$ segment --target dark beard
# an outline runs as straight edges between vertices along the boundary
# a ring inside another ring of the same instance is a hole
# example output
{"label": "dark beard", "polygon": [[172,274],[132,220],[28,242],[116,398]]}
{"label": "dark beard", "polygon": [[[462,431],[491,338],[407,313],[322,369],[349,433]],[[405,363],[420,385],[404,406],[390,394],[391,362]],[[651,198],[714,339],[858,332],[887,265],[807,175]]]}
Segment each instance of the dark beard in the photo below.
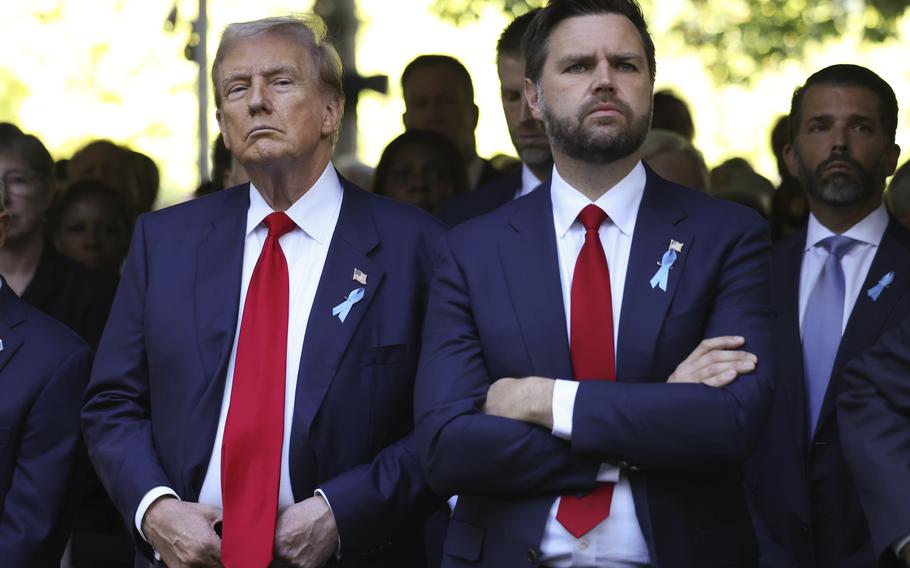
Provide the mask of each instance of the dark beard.
{"label": "dark beard", "polygon": [[541,97],[541,104],[546,132],[552,144],[570,157],[586,163],[605,165],[626,157],[639,149],[644,142],[650,126],[650,113],[640,117],[634,117],[630,108],[623,103],[611,101],[622,113],[629,122],[629,127],[611,135],[598,135],[593,131],[585,131],[583,123],[584,117],[588,114],[589,108],[601,101],[596,101],[582,109],[574,119],[563,119],[552,114]]}
{"label": "dark beard", "polygon": [[[884,184],[884,177],[878,175],[878,165],[872,170],[866,170],[858,163],[848,156],[842,154],[834,155],[825,160],[810,173],[797,153],[798,172],[800,180],[809,195],[822,203],[833,206],[849,206],[861,201],[876,191],[882,191]],[[854,170],[852,175],[842,174],[836,174],[823,177],[823,171],[831,162],[843,162],[849,164]]]}

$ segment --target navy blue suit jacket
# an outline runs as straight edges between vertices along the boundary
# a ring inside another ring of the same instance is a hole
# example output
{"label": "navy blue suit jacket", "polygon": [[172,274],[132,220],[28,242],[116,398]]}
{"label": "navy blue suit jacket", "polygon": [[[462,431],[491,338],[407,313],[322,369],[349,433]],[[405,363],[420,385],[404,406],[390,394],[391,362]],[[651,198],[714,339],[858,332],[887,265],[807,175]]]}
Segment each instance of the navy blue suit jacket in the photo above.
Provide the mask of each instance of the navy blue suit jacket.
{"label": "navy blue suit jacket", "polygon": [[57,567],[71,528],[78,493],[76,483],[81,446],[79,431],[79,410],[91,363],[91,353],[87,345],[65,326],[17,298],[6,283],[0,289],[0,393],[0,544],[0,565],[21,567]]}
{"label": "navy blue suit jacket", "polygon": [[489,212],[514,199],[521,186],[521,171],[517,173],[505,174],[486,185],[480,187],[473,191],[457,195],[449,198],[440,205],[438,217],[449,226],[454,226],[473,218]]}
{"label": "navy blue suit jacket", "polygon": [[847,367],[843,375],[844,391],[839,400],[839,426],[844,454],[854,476],[856,486],[868,520],[874,551],[883,566],[902,566],[893,553],[892,546],[910,534],[910,495],[907,491],[910,475],[907,465],[910,461],[910,317],[906,317],[900,326],[883,335],[875,345]]}
{"label": "navy blue suit jacket", "polygon": [[[440,247],[437,271],[432,284],[415,397],[417,446],[431,485],[441,494],[460,494],[445,541],[443,566],[513,567],[536,559],[549,508],[558,494],[593,489],[600,462],[615,462],[629,473],[638,517],[655,567],[754,566],[758,554],[738,470],[760,432],[770,400],[770,249],[766,224],[752,211],[661,180],[649,170],[632,242],[619,327],[616,382],[586,381],[579,385],[571,444],[527,423],[484,415],[479,411],[491,382],[503,377],[541,376],[571,379],[572,371],[560,280],[549,182],[526,196],[450,231]],[[760,361],[757,370],[722,389],[693,384],[666,384],[667,378],[704,337],[741,334]],[[684,243],[665,292],[648,284],[671,239]]]}
{"label": "navy blue suit jacket", "polygon": [[[412,393],[430,270],[429,245],[442,233],[441,223],[414,208],[371,195],[345,182],[341,210],[312,307],[302,353],[290,443],[290,477],[296,502],[312,496],[315,488],[321,488],[330,502],[340,535],[343,566],[420,565],[423,552],[420,542],[412,542],[430,494],[415,453],[412,437]],[[111,314],[96,359],[82,415],[87,445],[97,473],[130,527],[140,499],[154,486],[171,486],[183,500],[196,501],[209,462],[222,403],[227,365],[236,329],[248,202],[248,184],[141,217],[138,223]],[[351,280],[355,267],[368,275],[365,294],[343,323],[331,312],[357,284]]]}
{"label": "navy blue suit jacket", "polygon": [[[893,219],[889,223],[851,313],[841,341],[814,437],[808,442],[804,373],[799,322],[799,281],[806,236],[806,228],[776,245],[773,258],[773,300],[778,316],[775,326],[776,388],[767,428],[747,467],[746,482],[752,495],[764,566],[792,566],[825,568],[868,567],[875,563],[865,517],[852,479],[843,458],[837,424],[836,401],[844,386],[840,376],[847,363],[858,356],[884,332],[900,323],[910,311],[910,233]],[[866,294],[885,274],[894,270],[895,281],[874,301]]]}

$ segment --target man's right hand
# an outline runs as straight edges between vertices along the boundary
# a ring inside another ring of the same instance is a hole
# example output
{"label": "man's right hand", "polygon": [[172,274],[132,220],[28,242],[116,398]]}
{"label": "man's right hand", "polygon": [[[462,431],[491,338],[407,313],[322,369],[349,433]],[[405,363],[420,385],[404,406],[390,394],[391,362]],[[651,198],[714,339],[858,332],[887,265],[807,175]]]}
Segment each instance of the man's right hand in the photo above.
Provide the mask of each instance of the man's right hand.
{"label": "man's right hand", "polygon": [[181,501],[168,495],[155,501],[147,510],[142,521],[143,533],[154,549],[161,555],[161,559],[168,568],[220,567],[221,541],[213,527],[216,522],[221,520],[222,514],[220,510],[211,506]]}
{"label": "man's right hand", "polygon": [[739,375],[748,373],[754,370],[758,362],[757,357],[753,354],[746,351],[736,350],[745,344],[745,338],[738,336],[722,336],[703,340],[684,361],[679,364],[672,375],[668,378],[668,383],[699,383],[715,387],[723,387],[733,382]]}

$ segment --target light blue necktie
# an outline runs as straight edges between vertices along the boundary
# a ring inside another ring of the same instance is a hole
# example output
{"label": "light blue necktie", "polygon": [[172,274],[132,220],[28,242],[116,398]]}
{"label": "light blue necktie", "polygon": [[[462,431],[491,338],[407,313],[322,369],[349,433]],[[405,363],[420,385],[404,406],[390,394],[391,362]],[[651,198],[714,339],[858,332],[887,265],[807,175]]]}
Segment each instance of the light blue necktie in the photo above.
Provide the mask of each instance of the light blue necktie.
{"label": "light blue necktie", "polygon": [[828,255],[808,300],[804,316],[802,341],[808,412],[808,439],[812,439],[831,376],[835,358],[838,350],[842,335],[845,288],[845,278],[841,260],[842,256],[858,242],[854,239],[842,236],[831,236],[822,240],[816,245],[827,250]]}

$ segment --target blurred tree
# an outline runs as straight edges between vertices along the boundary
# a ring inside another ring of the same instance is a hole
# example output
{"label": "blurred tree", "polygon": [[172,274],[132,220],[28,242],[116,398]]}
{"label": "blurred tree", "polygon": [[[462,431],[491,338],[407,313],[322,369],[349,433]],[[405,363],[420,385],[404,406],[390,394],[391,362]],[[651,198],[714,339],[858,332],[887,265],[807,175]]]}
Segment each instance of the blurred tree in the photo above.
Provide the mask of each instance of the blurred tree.
{"label": "blurred tree", "polygon": [[[764,70],[775,68],[785,61],[800,58],[808,46],[821,44],[829,40],[847,35],[871,42],[883,42],[898,36],[897,23],[910,5],[909,0],[685,0],[686,7],[670,30],[688,44],[696,47],[715,79],[720,83],[747,82]],[[456,22],[478,18],[483,9],[491,6],[516,16],[543,5],[546,0],[435,0],[434,9],[438,15]],[[657,0],[642,1],[646,13],[653,13]]]}

